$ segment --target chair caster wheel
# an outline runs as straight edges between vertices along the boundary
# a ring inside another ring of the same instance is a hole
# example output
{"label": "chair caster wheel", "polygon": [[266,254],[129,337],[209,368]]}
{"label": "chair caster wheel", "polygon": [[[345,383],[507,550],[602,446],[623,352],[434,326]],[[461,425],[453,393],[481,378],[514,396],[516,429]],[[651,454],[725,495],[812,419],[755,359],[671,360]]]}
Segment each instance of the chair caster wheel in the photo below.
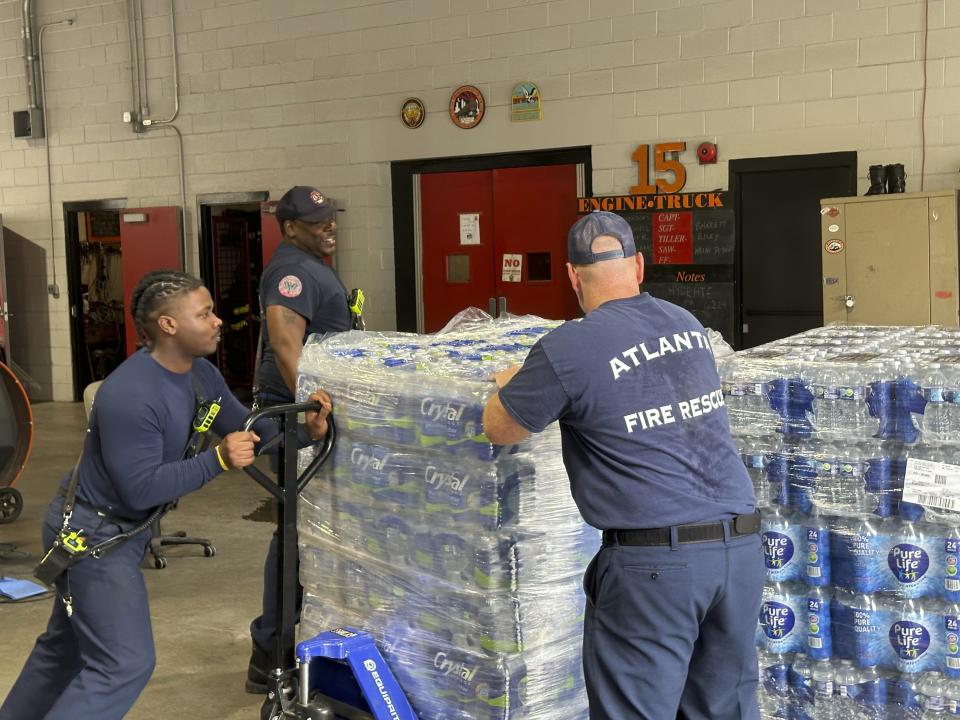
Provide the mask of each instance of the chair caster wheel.
{"label": "chair caster wheel", "polygon": [[154,565],[157,570],[164,569],[167,565],[167,561],[165,557],[154,558]]}
{"label": "chair caster wheel", "polygon": [[216,554],[216,550],[215,546],[211,545],[205,545],[203,551],[205,557],[214,557]]}

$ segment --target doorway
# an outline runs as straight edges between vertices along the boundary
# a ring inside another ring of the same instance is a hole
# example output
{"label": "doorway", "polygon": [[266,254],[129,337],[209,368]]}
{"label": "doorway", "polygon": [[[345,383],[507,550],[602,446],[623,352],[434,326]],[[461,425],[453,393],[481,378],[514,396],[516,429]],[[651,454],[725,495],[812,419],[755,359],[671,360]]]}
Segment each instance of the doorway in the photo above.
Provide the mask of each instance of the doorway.
{"label": "doorway", "polygon": [[68,288],[75,401],[80,401],[84,389],[89,383],[103,378],[138,348],[138,339],[130,313],[128,300],[137,282],[149,271],[167,268],[180,269],[180,228],[181,208],[173,206],[128,208],[124,199],[64,203]]}
{"label": "doorway", "polygon": [[735,347],[745,349],[820,326],[822,322],[820,198],[856,195],[857,153],[851,152],[731,160],[729,164],[730,190],[735,210],[739,273],[740,319]]}
{"label": "doorway", "polygon": [[201,277],[211,293],[217,313],[223,321],[221,340],[214,360],[230,388],[243,400],[249,400],[253,383],[256,347],[260,329],[258,286],[263,267],[263,221],[262,204],[269,196],[268,191],[198,196]]}
{"label": "doorway", "polygon": [[74,383],[74,401],[80,401],[84,388],[91,383],[103,379],[127,357],[122,256],[120,241],[120,213],[127,203],[124,199],[105,200],[64,204],[67,273]]}
{"label": "doorway", "polygon": [[492,313],[534,314],[557,319],[578,317],[579,309],[566,277],[566,231],[577,218],[576,197],[591,194],[591,163],[589,146],[548,151],[397,162],[392,164],[396,277],[397,329],[407,332],[434,332],[461,310],[472,305]]}

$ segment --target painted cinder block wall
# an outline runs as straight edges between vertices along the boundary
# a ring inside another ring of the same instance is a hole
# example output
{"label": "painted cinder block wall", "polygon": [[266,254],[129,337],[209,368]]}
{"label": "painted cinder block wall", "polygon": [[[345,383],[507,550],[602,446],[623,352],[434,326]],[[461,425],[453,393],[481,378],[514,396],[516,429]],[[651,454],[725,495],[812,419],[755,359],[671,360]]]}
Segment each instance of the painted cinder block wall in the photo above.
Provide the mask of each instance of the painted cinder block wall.
{"label": "painted cinder block wall", "polygon": [[[175,0],[183,104],[177,123],[185,138],[189,269],[196,270],[196,198],[197,194],[266,190],[276,197],[292,184],[311,183],[346,202],[338,264],[346,285],[366,288],[370,328],[395,327],[390,160],[591,145],[595,194],[625,194],[637,176],[630,154],[639,143],[687,140],[688,191],[727,187],[727,162],[732,158],[858,150],[862,193],[869,164],[903,162],[908,172],[908,190],[920,189],[924,0],[485,0]],[[13,139],[11,111],[26,107],[19,0],[0,1],[0,190],[4,225],[46,252],[46,267],[20,268],[37,293],[32,307],[12,308],[31,324],[30,341],[15,354],[43,387],[41,397],[69,401],[72,393],[62,202],[122,197],[132,206],[179,204],[177,147],[170,130],[135,135],[121,117],[132,105],[128,1],[35,0],[39,24],[73,16],[74,27],[49,29],[44,38],[55,219],[53,239],[48,228],[45,141]],[[960,1],[930,0],[928,17],[925,189],[956,187],[960,160]],[[173,83],[167,0],[143,0],[151,116],[164,117],[172,111]],[[487,116],[479,127],[464,132],[447,120],[451,90],[463,83],[476,84],[486,96]],[[540,84],[545,114],[540,123],[509,123],[510,88],[520,79]],[[401,101],[412,94],[423,98],[429,113],[421,129],[409,131],[398,120]],[[692,152],[704,138],[719,143],[720,163],[700,168]],[[63,292],[58,300],[45,295],[54,270]]]}

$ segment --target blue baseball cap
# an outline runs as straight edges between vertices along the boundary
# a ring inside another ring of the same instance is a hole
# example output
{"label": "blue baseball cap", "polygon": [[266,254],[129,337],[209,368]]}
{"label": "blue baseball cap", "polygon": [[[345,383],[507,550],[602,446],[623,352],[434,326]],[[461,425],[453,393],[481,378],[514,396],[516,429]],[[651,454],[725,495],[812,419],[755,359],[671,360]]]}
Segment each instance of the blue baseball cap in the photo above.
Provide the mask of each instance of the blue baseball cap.
{"label": "blue baseball cap", "polygon": [[[619,215],[604,211],[596,211],[586,215],[573,224],[568,233],[568,261],[575,265],[587,265],[602,261],[636,256],[637,252],[631,227],[626,220]],[[602,236],[609,236],[619,241],[622,248],[601,252],[592,252],[593,241]]]}
{"label": "blue baseball cap", "polygon": [[283,195],[276,206],[276,217],[281,226],[287,220],[301,220],[305,222],[322,222],[333,218],[338,210],[335,201],[316,188],[307,186],[294,186]]}

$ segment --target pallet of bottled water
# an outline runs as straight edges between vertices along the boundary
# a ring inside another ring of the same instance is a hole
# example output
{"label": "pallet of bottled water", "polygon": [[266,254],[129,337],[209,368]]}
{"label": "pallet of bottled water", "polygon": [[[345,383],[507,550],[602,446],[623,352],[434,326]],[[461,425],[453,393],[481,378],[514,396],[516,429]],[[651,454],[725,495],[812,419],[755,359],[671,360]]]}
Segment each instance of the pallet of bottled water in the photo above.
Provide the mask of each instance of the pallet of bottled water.
{"label": "pallet of bottled water", "polygon": [[719,365],[731,428],[753,482],[763,517],[762,532],[767,579],[757,630],[761,717],[819,720],[941,718],[960,716],[960,332],[957,328],[833,326],[817,329],[725,358]]}
{"label": "pallet of bottled water", "polygon": [[[585,567],[599,546],[599,532],[584,524],[571,498],[556,425],[516,446],[493,446],[482,433],[482,410],[493,389],[492,372],[522,362],[537,339],[558,323],[528,316],[494,321],[482,313],[466,313],[437,335],[354,332],[309,341],[299,366],[298,399],[320,386],[332,395],[339,436],[331,459],[301,495],[298,518],[302,584],[305,590],[300,632],[304,638],[341,624],[371,631],[414,708],[422,720],[492,720],[586,718],[587,708],[580,654],[585,599],[580,584]],[[309,460],[309,451],[302,452],[301,466]]]}

